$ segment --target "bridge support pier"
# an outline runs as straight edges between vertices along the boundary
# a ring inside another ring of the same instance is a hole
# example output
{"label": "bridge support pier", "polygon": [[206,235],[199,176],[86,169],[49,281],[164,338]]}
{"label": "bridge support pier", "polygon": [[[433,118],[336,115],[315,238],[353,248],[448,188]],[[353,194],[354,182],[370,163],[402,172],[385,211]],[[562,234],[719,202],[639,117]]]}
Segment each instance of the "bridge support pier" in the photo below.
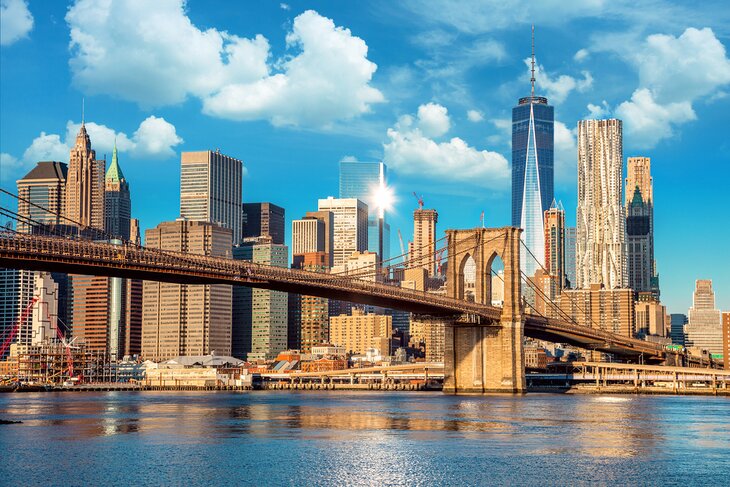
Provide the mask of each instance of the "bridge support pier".
{"label": "bridge support pier", "polygon": [[524,328],[523,323],[502,323],[494,325],[468,324],[455,321],[447,324],[445,329],[444,368],[445,373],[443,391],[451,394],[516,393],[524,393],[526,389],[524,369],[524,353],[523,344]]}

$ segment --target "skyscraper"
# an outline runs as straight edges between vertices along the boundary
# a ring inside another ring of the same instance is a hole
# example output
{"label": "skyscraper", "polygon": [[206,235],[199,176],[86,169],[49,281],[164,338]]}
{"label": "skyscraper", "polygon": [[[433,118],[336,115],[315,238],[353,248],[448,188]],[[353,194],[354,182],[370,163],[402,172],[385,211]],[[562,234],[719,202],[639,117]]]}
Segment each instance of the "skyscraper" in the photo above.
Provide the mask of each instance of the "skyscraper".
{"label": "skyscraper", "polygon": [[565,285],[565,212],[562,206],[562,203],[558,204],[553,200],[551,207],[544,212],[545,230],[545,266],[550,276],[555,279],[557,285],[558,293],[562,290]]}
{"label": "skyscraper", "polygon": [[625,253],[625,226],[624,207],[622,203],[622,121],[615,119],[607,120],[583,120],[578,122],[578,188],[576,268],[578,289],[588,289],[593,284],[599,284],[608,289],[627,288]]}
{"label": "skyscraper", "polygon": [[242,237],[242,181],[243,165],[242,161],[222,154],[218,150],[214,151],[182,152],[181,160],[180,215],[188,220],[203,221],[217,223],[233,231],[233,245],[239,244]]}
{"label": "skyscraper", "polygon": [[[249,360],[271,360],[287,348],[288,324],[288,300],[287,293],[265,289],[236,287],[234,296],[233,343],[233,354],[237,357],[245,357]],[[262,236],[257,239],[250,238],[232,250],[234,258],[271,266],[288,267],[288,246],[273,243],[270,236]]]}
{"label": "skyscraper", "polygon": [[75,146],[71,149],[66,181],[65,216],[72,221],[84,226],[103,230],[105,223],[104,211],[105,207],[104,199],[105,185],[105,160],[96,160],[96,155],[91,146],[91,142],[83,122],[76,138]]}
{"label": "skyscraper", "polygon": [[693,304],[688,313],[688,323],[685,328],[685,346],[698,348],[707,350],[711,353],[716,354],[722,353],[722,320],[721,311],[715,308],[715,296],[712,287],[712,280],[696,280],[695,290],[693,296]]}
{"label": "skyscraper", "polygon": [[627,175],[625,189],[626,221],[627,264],[628,284],[637,294],[641,292],[651,292],[659,297],[658,279],[654,257],[653,181],[650,171],[650,157],[629,157],[627,164]]}
{"label": "skyscraper", "polygon": [[[297,334],[302,352],[311,353],[312,347],[328,342],[329,336],[329,312],[328,299],[319,297],[303,295],[298,298],[297,318],[299,329]],[[328,272],[328,256],[323,252],[313,252],[296,255],[294,267],[313,272]]]}
{"label": "skyscraper", "polygon": [[684,329],[688,321],[687,315],[683,314],[670,314],[670,333],[672,344],[685,346],[685,340]]}
{"label": "skyscraper", "polygon": [[[142,354],[144,358],[159,361],[182,355],[206,355],[215,352],[219,355],[231,355],[231,339],[232,295],[231,286],[223,284],[197,285],[143,281]],[[210,222],[179,219],[175,221],[165,222],[145,232],[145,245],[151,248],[209,256],[230,257],[231,249],[232,230]]]}
{"label": "skyscraper", "polygon": [[409,263],[409,267],[421,267],[427,270],[428,276],[435,276],[437,271],[436,262],[436,225],[438,221],[438,214],[436,210],[432,209],[424,209],[420,207],[413,212],[414,232],[414,237],[412,247],[412,251],[408,257]]}
{"label": "skyscraper", "polygon": [[357,198],[338,199],[331,197],[318,200],[318,211],[330,211],[333,215],[333,266],[343,265],[354,252],[363,252],[367,250],[368,246],[368,206]]}
{"label": "skyscraper", "polygon": [[106,221],[105,230],[108,234],[123,240],[129,240],[130,236],[131,204],[131,199],[129,185],[119,166],[117,149],[115,144],[111,163],[106,173],[105,180],[105,217]]}
{"label": "skyscraper", "polygon": [[543,214],[549,207],[554,197],[554,172],[553,168],[554,136],[554,111],[545,97],[535,96],[534,55],[534,30],[533,28],[531,93],[529,97],[520,98],[517,106],[512,109],[512,225],[523,229],[521,239],[527,249],[521,247],[521,263],[523,272],[531,277],[544,261],[544,235]]}
{"label": "skyscraper", "polygon": [[270,237],[273,244],[285,245],[285,209],[272,203],[264,202],[259,203],[243,203],[243,238],[247,238]]}
{"label": "skyscraper", "polygon": [[[344,199],[355,198],[365,203],[368,208],[368,241],[367,250],[376,253],[381,260],[388,260],[390,256],[390,227],[385,209],[379,207],[382,202],[378,201],[387,186],[387,166],[381,162],[350,162],[340,161],[339,198]],[[379,220],[382,215],[383,222],[382,235]],[[382,237],[383,249],[379,249]]]}

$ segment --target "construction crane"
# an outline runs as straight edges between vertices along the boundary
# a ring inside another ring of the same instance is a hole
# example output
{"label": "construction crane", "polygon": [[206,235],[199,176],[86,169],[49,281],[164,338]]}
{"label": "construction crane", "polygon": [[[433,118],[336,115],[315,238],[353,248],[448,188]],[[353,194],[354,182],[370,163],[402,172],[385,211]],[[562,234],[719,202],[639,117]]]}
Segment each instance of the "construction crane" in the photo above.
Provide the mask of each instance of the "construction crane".
{"label": "construction crane", "polygon": [[24,323],[32,312],[33,307],[39,299],[38,297],[33,297],[30,302],[27,306],[23,311],[11,329],[10,332],[0,347],[0,357],[4,357],[5,354],[9,348],[19,329],[22,323]]}
{"label": "construction crane", "polygon": [[419,210],[423,209],[424,204],[423,195],[419,196],[416,192],[414,192],[412,193],[417,200],[418,202],[418,208]]}
{"label": "construction crane", "polygon": [[445,249],[442,249],[436,253],[437,272],[438,276],[442,274],[442,260]]}

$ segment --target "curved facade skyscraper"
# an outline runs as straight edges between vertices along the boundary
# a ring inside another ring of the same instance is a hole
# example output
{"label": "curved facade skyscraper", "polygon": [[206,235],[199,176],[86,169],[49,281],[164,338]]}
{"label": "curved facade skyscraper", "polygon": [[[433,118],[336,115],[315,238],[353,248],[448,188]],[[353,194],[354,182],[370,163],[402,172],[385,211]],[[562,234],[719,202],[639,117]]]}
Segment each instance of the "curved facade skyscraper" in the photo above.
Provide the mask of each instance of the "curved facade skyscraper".
{"label": "curved facade skyscraper", "polygon": [[554,108],[548,104],[547,98],[534,95],[534,44],[533,42],[532,74],[532,88],[530,96],[519,99],[518,105],[512,109],[512,226],[523,228],[522,241],[533,255],[522,249],[521,254],[522,271],[528,276],[533,276],[535,272],[544,262],[545,247],[543,217],[544,211],[549,209],[554,197]]}

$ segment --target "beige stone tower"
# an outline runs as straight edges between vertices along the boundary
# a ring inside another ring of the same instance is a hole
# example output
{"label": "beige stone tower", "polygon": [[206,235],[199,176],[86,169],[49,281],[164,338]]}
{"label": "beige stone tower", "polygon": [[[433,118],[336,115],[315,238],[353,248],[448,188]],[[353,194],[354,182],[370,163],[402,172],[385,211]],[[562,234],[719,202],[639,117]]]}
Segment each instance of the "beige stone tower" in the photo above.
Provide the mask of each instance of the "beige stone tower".
{"label": "beige stone tower", "polygon": [[413,212],[414,230],[414,238],[412,248],[409,257],[410,264],[409,267],[420,267],[426,269],[430,277],[436,275],[436,258],[435,253],[436,229],[436,225],[438,221],[438,214],[436,210],[419,208]]}
{"label": "beige stone tower", "polygon": [[99,229],[104,229],[105,223],[104,207],[105,183],[105,160],[96,160],[94,151],[91,147],[91,142],[83,122],[76,138],[75,146],[71,149],[66,183],[65,214],[67,218],[84,226]]}

